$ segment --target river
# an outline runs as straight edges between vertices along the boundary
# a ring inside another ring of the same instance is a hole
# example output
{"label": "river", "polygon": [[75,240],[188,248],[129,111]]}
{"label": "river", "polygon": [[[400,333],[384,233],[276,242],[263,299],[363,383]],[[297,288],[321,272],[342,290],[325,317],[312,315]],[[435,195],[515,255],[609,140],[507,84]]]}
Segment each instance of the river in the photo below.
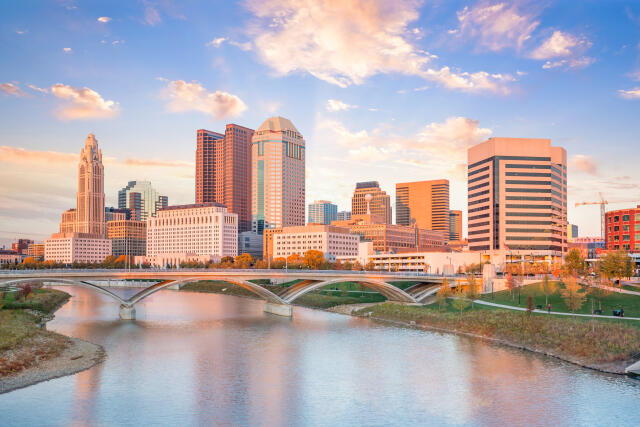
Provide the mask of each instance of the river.
{"label": "river", "polygon": [[[363,319],[297,307],[292,319],[263,314],[261,301],[218,295],[166,290],[153,295],[137,305],[137,322],[118,321],[118,305],[111,299],[82,288],[62,287],[73,296],[48,325],[48,329],[103,345],[108,355],[106,362],[89,370],[0,395],[0,425],[222,425],[292,426],[557,425],[638,425],[640,421],[640,381],[594,372],[554,359],[469,338],[387,326]],[[125,296],[139,290],[116,289]]]}

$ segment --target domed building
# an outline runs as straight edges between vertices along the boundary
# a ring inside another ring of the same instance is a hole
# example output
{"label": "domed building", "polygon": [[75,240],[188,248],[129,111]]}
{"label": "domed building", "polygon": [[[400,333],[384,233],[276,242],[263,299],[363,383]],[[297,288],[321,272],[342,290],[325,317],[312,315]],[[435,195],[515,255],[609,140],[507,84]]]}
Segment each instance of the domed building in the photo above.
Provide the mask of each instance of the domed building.
{"label": "domed building", "polygon": [[264,230],[291,226],[303,226],[305,222],[305,141],[300,133],[290,120],[282,117],[277,116],[266,119],[255,132],[252,139],[252,230],[262,235]]}

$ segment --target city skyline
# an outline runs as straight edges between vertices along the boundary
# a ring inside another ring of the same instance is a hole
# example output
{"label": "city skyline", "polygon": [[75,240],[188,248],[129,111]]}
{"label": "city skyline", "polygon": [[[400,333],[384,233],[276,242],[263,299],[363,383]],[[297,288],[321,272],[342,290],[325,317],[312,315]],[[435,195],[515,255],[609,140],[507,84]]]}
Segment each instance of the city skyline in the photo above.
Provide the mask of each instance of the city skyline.
{"label": "city skyline", "polygon": [[[3,66],[0,72],[0,102],[4,130],[0,150],[0,223],[0,246],[23,236],[40,241],[55,228],[60,212],[73,203],[74,176],[61,172],[77,161],[76,141],[90,132],[97,133],[104,149],[106,205],[116,206],[115,193],[124,180],[149,180],[175,204],[193,202],[193,132],[199,128],[218,129],[230,122],[256,129],[266,116],[283,115],[295,123],[307,140],[307,203],[328,197],[342,209],[347,209],[354,183],[374,179],[395,201],[395,183],[444,178],[451,180],[451,208],[466,211],[466,183],[461,168],[467,147],[495,136],[547,138],[568,151],[568,220],[580,226],[581,235],[599,235],[598,206],[573,207],[574,202],[593,200],[593,185],[602,190],[609,201],[638,198],[638,174],[631,164],[622,163],[615,153],[633,148],[639,128],[633,119],[638,113],[640,8],[636,5],[572,5],[551,2],[538,7],[521,3],[491,9],[494,20],[504,17],[505,29],[479,22],[480,13],[498,2],[452,2],[429,4],[410,2],[375,2],[353,27],[349,6],[336,6],[338,19],[329,20],[323,10],[314,10],[300,35],[290,27],[305,2],[282,3],[273,1],[211,6],[143,3],[101,7],[70,2],[51,4],[31,11],[21,4],[2,5]],[[274,62],[268,47],[279,43],[295,54],[288,64]],[[214,12],[230,17],[225,24],[212,30],[204,18]],[[331,46],[324,40],[306,44],[313,33],[340,33]],[[366,23],[375,23],[381,37],[371,38]],[[36,56],[48,65],[46,73],[31,63]],[[284,9],[283,18],[271,27],[267,24]],[[181,38],[167,42],[164,36],[178,31]],[[635,203],[613,204],[608,209],[623,209]],[[352,67],[343,58],[348,57],[360,67]]]}

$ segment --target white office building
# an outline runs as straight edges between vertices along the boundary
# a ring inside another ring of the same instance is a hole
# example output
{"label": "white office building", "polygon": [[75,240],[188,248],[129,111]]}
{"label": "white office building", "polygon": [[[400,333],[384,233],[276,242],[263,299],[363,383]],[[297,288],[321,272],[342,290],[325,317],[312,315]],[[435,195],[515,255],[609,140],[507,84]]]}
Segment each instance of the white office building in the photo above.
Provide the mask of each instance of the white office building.
{"label": "white office building", "polygon": [[360,236],[349,232],[349,229],[333,226],[315,224],[315,225],[300,226],[294,227],[284,227],[282,231],[273,235],[273,248],[274,258],[287,257],[295,253],[302,256],[309,250],[317,250],[323,252],[326,260],[334,261],[337,256],[357,256],[359,247]]}
{"label": "white office building", "polygon": [[238,214],[227,212],[227,208],[217,203],[204,203],[199,204],[172,206],[158,210],[155,217],[147,219],[147,252],[146,261],[156,266],[177,265],[181,262],[191,260],[208,261],[217,261],[225,256],[238,256]]}
{"label": "white office building", "polygon": [[81,233],[68,233],[60,237],[46,239],[44,243],[44,259],[47,261],[53,261],[68,264],[75,262],[100,262],[104,261],[106,257],[112,254],[112,242],[110,239],[94,237],[83,237]]}

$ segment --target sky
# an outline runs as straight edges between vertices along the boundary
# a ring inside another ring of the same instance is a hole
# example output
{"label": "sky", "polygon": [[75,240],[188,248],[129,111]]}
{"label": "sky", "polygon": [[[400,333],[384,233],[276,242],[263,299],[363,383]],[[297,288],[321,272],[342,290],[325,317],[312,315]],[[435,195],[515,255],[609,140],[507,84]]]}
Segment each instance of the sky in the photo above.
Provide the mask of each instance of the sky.
{"label": "sky", "polygon": [[117,206],[117,191],[131,180],[147,180],[174,205],[194,202],[196,129],[223,131],[227,122],[256,129],[269,116],[289,117],[306,140],[306,199],[332,200],[342,210],[348,210],[355,182],[377,180],[394,202],[396,182],[447,178],[451,185],[451,208],[466,211],[466,148],[493,136],[547,138],[568,153],[568,217],[583,236],[599,236],[599,206],[574,207],[574,202],[596,202],[601,192],[611,210],[640,205],[640,172],[637,167],[640,136],[640,1],[610,1],[300,0],[199,1],[137,0],[100,2],[64,0],[48,1],[0,2],[0,247],[17,238],[43,239],[57,231],[62,211],[75,206],[78,155],[88,133],[95,133],[104,156],[106,205]]}

